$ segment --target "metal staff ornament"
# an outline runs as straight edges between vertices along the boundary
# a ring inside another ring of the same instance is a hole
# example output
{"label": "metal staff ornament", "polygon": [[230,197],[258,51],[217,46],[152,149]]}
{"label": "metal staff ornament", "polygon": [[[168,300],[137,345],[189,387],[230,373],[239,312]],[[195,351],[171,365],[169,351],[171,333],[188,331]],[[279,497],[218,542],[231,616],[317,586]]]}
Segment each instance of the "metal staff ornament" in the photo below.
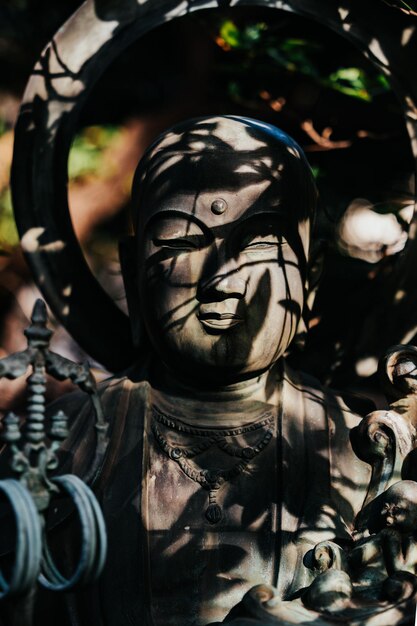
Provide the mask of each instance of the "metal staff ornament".
{"label": "metal staff ornament", "polygon": [[[70,474],[52,477],[49,473],[58,468],[57,450],[68,435],[68,418],[61,409],[47,421],[45,415],[46,374],[58,380],[69,379],[81,389],[91,396],[96,416],[96,457],[93,466],[102,459],[107,441],[107,425],[103,416],[94,378],[87,364],[76,364],[48,349],[52,331],[46,326],[47,318],[45,302],[37,300],[32,313],[31,324],[25,331],[28,342],[27,349],[0,360],[0,377],[15,379],[25,375],[29,367],[33,370],[27,380],[29,394],[26,418],[23,425],[14,413],[8,413],[4,419],[1,440],[9,446],[10,466],[17,478],[0,479],[0,492],[7,500],[12,509],[16,526],[15,538],[14,565],[9,579],[0,571],[0,598],[25,593],[38,582],[52,591],[69,590],[80,584],[92,583],[98,578],[104,566],[107,547],[106,531],[102,512],[92,490],[78,477]],[[72,501],[77,512],[81,529],[81,544],[79,560],[73,573],[67,577],[59,570],[54,562],[48,546],[45,530],[45,515],[53,497],[63,491]]]}

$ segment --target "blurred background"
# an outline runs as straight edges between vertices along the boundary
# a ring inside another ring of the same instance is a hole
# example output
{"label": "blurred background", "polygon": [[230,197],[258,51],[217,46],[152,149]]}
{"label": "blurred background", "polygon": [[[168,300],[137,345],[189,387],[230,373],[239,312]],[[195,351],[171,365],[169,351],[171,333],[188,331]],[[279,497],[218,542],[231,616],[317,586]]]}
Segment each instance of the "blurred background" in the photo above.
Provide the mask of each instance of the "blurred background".
{"label": "blurred background", "polygon": [[[292,135],[305,150],[320,190],[320,208],[315,230],[315,252],[312,267],[309,333],[288,355],[294,365],[308,371],[331,386],[361,390],[375,397],[377,360],[386,343],[415,342],[417,323],[417,286],[413,289],[412,267],[405,275],[400,263],[414,209],[414,164],[401,107],[386,77],[344,38],[315,22],[278,10],[246,8],[229,10],[204,10],[157,28],[123,53],[100,78],[80,116],[68,163],[70,209],[74,228],[91,269],[122,309],[126,307],[116,242],[130,230],[129,209],[131,182],[138,160],[155,136],[179,120],[206,114],[241,114],[268,121]],[[0,0],[0,357],[26,347],[22,333],[38,293],[24,260],[14,222],[9,181],[13,146],[13,129],[24,88],[40,51],[81,2],[77,0]],[[75,360],[88,358],[59,324],[55,322],[53,349]],[[417,0],[372,0],[376,10],[404,12],[411,25],[417,25]],[[2,411],[19,404],[24,383],[0,381],[0,407]],[[64,390],[61,384],[51,383],[50,398]],[[98,378],[108,375],[98,363],[94,364]]]}

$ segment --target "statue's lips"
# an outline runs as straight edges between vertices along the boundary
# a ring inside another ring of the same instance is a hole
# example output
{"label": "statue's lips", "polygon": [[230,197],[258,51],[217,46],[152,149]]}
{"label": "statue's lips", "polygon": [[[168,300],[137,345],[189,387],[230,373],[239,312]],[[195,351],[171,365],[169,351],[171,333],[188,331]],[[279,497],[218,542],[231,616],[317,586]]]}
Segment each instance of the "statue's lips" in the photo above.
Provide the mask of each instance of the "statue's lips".
{"label": "statue's lips", "polygon": [[198,316],[201,323],[204,327],[210,330],[215,331],[222,331],[227,330],[241,323],[243,320],[239,315],[232,313],[220,313],[213,311],[209,311],[207,312],[200,312]]}

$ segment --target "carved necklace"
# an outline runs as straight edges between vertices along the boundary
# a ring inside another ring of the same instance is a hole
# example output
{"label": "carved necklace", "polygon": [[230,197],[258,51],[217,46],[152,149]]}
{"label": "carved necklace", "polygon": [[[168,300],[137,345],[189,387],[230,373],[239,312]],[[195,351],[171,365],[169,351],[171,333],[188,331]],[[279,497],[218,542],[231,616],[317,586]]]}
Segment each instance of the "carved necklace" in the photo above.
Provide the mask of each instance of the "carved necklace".
{"label": "carved necklace", "polygon": [[[217,502],[217,494],[222,485],[240,475],[254,458],[267,446],[273,435],[273,426],[274,416],[270,413],[266,413],[263,418],[252,424],[240,427],[215,430],[191,426],[179,420],[175,420],[167,416],[155,407],[152,407],[152,431],[158,444],[171,460],[175,461],[187,477],[200,485],[209,492],[209,503],[205,513],[206,519],[212,524],[218,523],[223,515],[221,507]],[[202,469],[195,466],[188,460],[210,449],[214,445],[228,455],[239,459],[236,464],[229,468],[225,469],[216,468]],[[196,443],[188,446],[182,445],[173,445],[160,433],[159,424],[176,432],[196,437]],[[242,447],[228,442],[227,439],[262,429],[264,429],[262,436],[254,445]]]}

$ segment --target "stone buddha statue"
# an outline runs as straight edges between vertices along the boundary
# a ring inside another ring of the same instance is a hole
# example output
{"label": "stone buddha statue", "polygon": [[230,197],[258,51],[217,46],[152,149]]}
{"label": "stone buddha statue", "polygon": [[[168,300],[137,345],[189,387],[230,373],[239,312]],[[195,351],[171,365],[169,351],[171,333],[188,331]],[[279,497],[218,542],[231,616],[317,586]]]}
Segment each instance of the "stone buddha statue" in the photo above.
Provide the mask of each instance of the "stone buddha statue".
{"label": "stone buddha statue", "polygon": [[[315,580],[314,547],[330,541],[342,547],[352,542],[357,516],[366,504],[374,469],[368,457],[354,452],[352,435],[362,422],[353,399],[339,397],[309,377],[290,370],[284,356],[305,321],[308,286],[310,234],[317,196],[312,173],[299,146],[283,132],[265,123],[241,117],[221,116],[185,121],[159,137],[140,162],[133,186],[134,235],[121,245],[121,256],[132,327],[138,358],[134,368],[102,384],[101,397],[110,432],[104,459],[96,463],[93,411],[82,395],[74,394],[64,399],[66,412],[72,416],[71,434],[62,451],[62,471],[72,471],[89,481],[99,498],[107,524],[109,551],[106,569],[98,585],[65,598],[40,595],[36,624],[59,624],[107,626],[201,626],[230,619],[241,625],[256,623],[256,611],[248,615],[238,607],[252,588],[273,590],[274,601],[285,605],[286,613],[262,614],[257,623],[291,624],[312,621],[308,608],[296,608],[301,594]],[[59,510],[50,520],[50,535],[63,557],[71,552],[73,517]]]}

